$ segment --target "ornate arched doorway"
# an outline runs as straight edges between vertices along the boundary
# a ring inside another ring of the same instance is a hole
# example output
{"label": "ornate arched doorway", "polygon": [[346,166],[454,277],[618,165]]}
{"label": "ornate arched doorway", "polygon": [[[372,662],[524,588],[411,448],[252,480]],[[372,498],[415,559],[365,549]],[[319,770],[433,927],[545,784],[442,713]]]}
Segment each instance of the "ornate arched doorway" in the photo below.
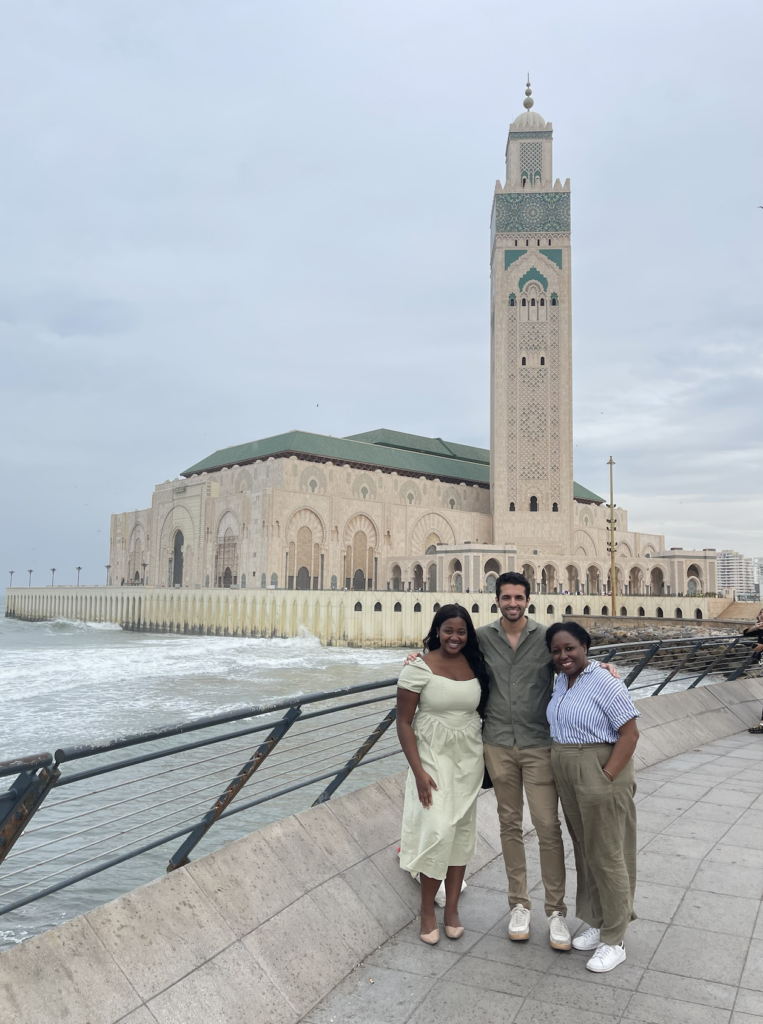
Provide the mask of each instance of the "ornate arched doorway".
{"label": "ornate arched doorway", "polygon": [[223,588],[231,588],[233,581],[233,575],[230,567],[226,567],[224,571],[223,578]]}
{"label": "ornate arched doorway", "polygon": [[299,568],[296,579],[296,590],[310,590],[310,572],[307,567],[303,565]]}

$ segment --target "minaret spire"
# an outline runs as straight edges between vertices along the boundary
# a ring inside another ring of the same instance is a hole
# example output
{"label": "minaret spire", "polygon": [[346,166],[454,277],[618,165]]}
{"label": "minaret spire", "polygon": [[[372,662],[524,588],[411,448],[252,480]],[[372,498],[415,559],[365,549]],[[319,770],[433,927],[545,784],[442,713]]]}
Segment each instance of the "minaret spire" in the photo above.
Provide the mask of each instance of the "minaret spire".
{"label": "minaret spire", "polygon": [[534,101],[532,97],[532,92],[530,84],[529,75],[529,71],[528,73],[527,86],[525,92],[526,97],[523,102],[523,106],[529,111],[532,107],[534,105]]}

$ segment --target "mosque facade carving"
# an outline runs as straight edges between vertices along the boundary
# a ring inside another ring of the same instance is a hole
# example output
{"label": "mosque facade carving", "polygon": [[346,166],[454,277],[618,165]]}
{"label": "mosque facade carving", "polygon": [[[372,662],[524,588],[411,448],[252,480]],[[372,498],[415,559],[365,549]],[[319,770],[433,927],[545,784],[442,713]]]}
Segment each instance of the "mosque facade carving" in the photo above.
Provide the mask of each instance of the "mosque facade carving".
{"label": "mosque facade carving", "polygon": [[[608,508],[601,497],[573,482],[571,262],[571,182],[552,178],[553,127],[535,112],[528,82],[524,111],[511,124],[506,146],[506,183],[496,182],[491,220],[491,410],[490,451],[386,429],[339,439],[297,431],[222,450],[155,488],[149,509],[111,516],[109,581],[172,588],[270,588],[300,590],[489,591],[499,572],[515,569],[525,572],[537,593],[605,594],[609,592]],[[630,530],[627,511],[617,507],[616,593],[626,595],[713,594],[717,591],[715,550],[666,549],[664,536]]]}

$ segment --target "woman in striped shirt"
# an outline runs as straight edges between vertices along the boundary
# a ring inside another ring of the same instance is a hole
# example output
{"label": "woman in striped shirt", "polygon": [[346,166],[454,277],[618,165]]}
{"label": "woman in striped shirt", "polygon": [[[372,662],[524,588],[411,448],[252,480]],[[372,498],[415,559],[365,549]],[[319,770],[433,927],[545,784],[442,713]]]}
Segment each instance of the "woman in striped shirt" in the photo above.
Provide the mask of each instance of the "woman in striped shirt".
{"label": "woman in striped shirt", "polygon": [[587,655],[592,639],[578,623],[555,623],[546,632],[546,642],[558,674],[547,713],[552,739],[551,761],[555,780],[573,845],[577,872],[576,914],[589,927],[573,939],[575,949],[594,951],[586,967],[595,972],[608,972],[626,959],[623,939],[628,924],[634,919],[633,902],[636,879],[636,844],[635,773],[632,758],[638,740],[637,711],[624,684]]}

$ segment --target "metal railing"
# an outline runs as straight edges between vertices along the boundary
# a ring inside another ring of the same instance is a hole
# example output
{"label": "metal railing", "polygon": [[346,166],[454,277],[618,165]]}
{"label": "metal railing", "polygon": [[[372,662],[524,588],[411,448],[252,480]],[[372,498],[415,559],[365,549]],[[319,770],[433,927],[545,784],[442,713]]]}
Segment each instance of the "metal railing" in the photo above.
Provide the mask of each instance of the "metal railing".
{"label": "metal railing", "polygon": [[[396,678],[324,692],[306,694],[95,743],[65,746],[54,751],[0,762],[0,777],[14,780],[0,798],[0,916],[10,913],[126,862],[153,854],[152,876],[186,865],[193,851],[204,853],[273,819],[328,800],[354,771],[385,760],[388,773],[406,766],[394,731]],[[695,687],[720,677],[737,678],[751,662],[754,640],[733,634],[601,646],[590,650],[596,659],[620,664],[626,684],[636,698]],[[169,860],[155,858],[172,843]],[[255,816],[267,804],[267,818]],[[244,812],[244,819],[229,820]]]}

